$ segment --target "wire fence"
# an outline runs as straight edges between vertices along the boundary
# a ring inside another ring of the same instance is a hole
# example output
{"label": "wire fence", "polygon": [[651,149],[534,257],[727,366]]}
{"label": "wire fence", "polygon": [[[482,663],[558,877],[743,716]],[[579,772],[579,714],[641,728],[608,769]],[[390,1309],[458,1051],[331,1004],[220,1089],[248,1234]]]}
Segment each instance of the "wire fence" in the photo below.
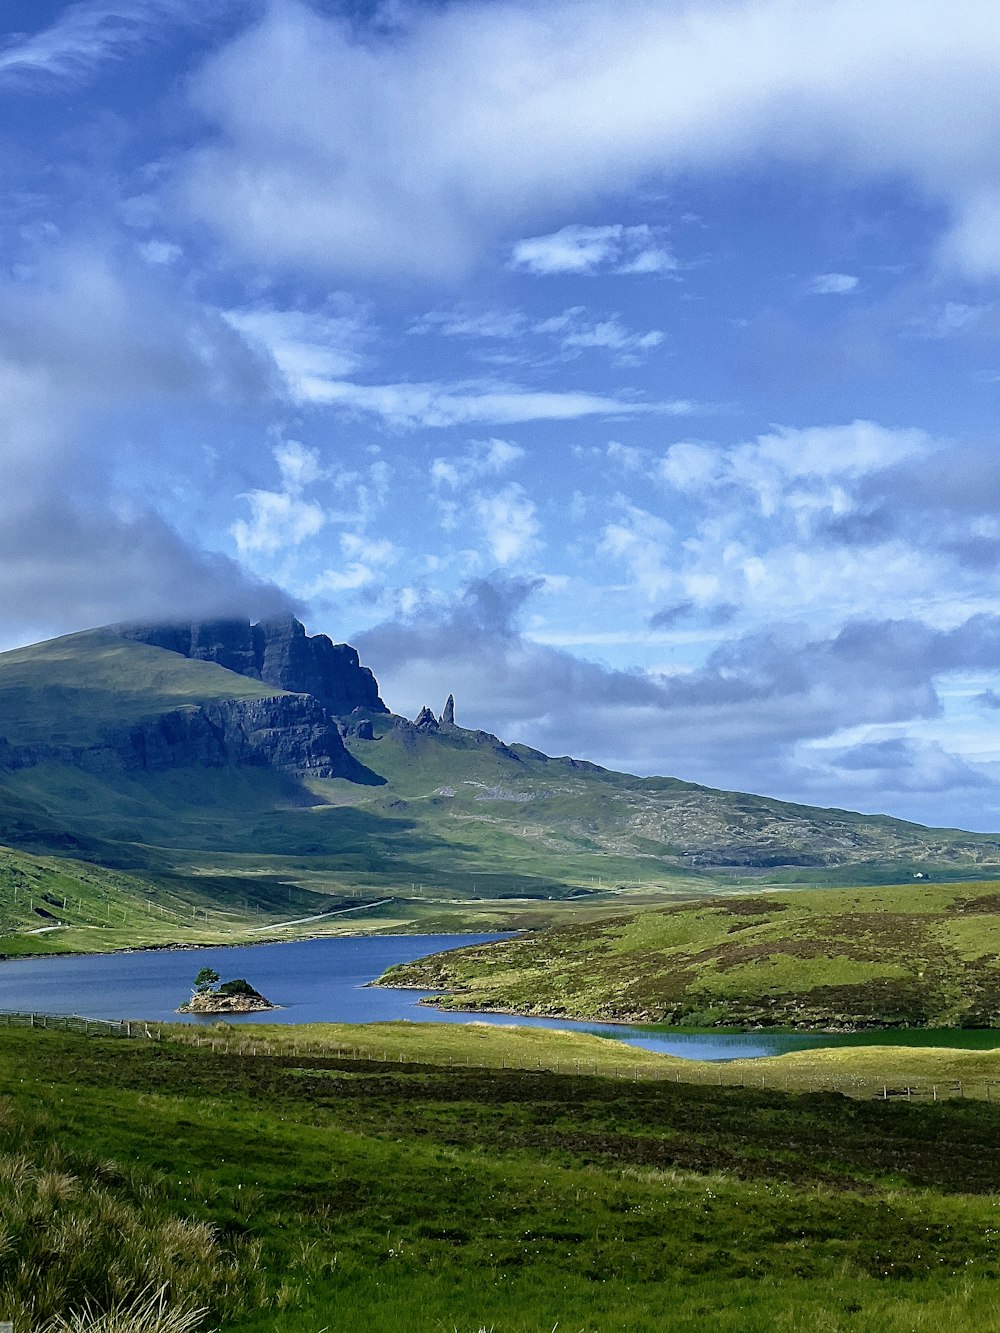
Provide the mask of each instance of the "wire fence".
{"label": "wire fence", "polygon": [[[511,1053],[477,1059],[426,1051],[344,1043],[323,1044],[286,1037],[271,1039],[247,1032],[204,1035],[176,1024],[166,1031],[169,1041],[244,1059],[278,1059],[296,1064],[305,1072],[321,1071],[335,1061],[345,1066],[405,1066],[545,1074],[556,1076],[600,1077],[637,1083],[671,1083],[723,1088],[801,1093],[835,1093],[856,1099],[919,1102],[966,1099],[1000,1103],[1000,1078],[956,1079],[893,1075],[830,1075],[808,1070],[787,1071],[769,1062],[699,1062],[665,1058],[663,1064],[630,1064],[620,1058],[612,1062],[535,1057],[526,1059]],[[164,1038],[164,1026],[140,1020],[106,1020],[83,1016],[0,1010],[0,1027],[18,1027],[159,1042]]]}
{"label": "wire fence", "polygon": [[35,1012],[0,1010],[0,1027],[22,1027],[43,1030],[74,1032],[92,1036],[114,1036],[145,1039],[162,1041],[162,1029],[157,1025],[135,1020],[107,1020],[75,1015],[58,1015]]}

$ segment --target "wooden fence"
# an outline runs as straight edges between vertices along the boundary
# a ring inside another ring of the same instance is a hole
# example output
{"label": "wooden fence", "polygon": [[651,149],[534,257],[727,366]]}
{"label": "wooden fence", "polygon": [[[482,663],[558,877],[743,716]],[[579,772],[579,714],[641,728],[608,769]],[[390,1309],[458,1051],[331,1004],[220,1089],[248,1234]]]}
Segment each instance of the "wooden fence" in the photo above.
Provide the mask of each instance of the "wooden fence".
{"label": "wooden fence", "polygon": [[147,1039],[158,1041],[162,1039],[162,1032],[159,1026],[136,1020],[106,1020],[74,1015],[57,1015],[34,1012],[0,1010],[0,1027],[23,1027],[42,1030],[70,1031],[93,1036],[103,1035]]}

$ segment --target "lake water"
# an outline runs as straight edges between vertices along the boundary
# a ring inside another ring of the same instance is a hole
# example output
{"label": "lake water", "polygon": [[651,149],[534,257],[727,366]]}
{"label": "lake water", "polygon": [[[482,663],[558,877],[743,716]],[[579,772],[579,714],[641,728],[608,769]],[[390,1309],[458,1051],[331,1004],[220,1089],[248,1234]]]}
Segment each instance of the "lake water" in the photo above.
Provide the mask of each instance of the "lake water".
{"label": "lake water", "polygon": [[173,1011],[189,995],[193,978],[202,967],[212,967],[224,978],[243,977],[281,1008],[273,1012],[230,1016],[228,1022],[251,1023],[374,1022],[405,1019],[416,1022],[481,1022],[585,1031],[655,1051],[700,1060],[724,1060],[767,1056],[812,1047],[885,1043],[989,1048],[1000,1045],[1000,1032],[884,1032],[844,1035],[785,1033],[680,1032],[648,1026],[611,1025],[563,1020],[445,1012],[417,1003],[434,992],[387,990],[365,985],[392,965],[451,948],[503,938],[498,935],[405,935],[341,937],[237,947],[155,950],[132,953],[24,959],[0,963],[0,1010],[79,1015],[96,1018],[208,1023],[217,1020],[179,1015]]}

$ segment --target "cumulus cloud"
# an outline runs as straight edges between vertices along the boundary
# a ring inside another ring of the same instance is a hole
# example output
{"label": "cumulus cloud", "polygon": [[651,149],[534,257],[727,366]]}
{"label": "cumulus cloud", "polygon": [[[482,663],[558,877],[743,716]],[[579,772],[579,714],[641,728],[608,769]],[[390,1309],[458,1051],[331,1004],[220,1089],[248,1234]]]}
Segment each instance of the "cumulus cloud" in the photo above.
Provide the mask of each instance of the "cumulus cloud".
{"label": "cumulus cloud", "polygon": [[510,440],[492,438],[470,442],[462,452],[435,458],[431,466],[431,481],[443,528],[450,532],[471,519],[478,541],[485,544],[490,561],[496,566],[505,567],[522,562],[541,548],[541,530],[536,506],[520,483],[510,482],[502,486],[488,485],[525,457],[525,450]]}
{"label": "cumulus cloud", "polygon": [[370,590],[380,583],[387,569],[397,561],[400,553],[396,545],[387,539],[371,538],[357,532],[342,532],[340,536],[340,546],[345,559],[345,565],[339,569],[327,568],[314,579],[304,591],[306,596],[312,599],[321,598],[328,594]]}
{"label": "cumulus cloud", "polygon": [[456,491],[482,478],[499,475],[525,456],[524,449],[512,441],[498,438],[492,438],[487,440],[472,441],[463,452],[452,456],[435,458],[431,467],[431,479],[436,489],[445,488],[451,491]]}
{"label": "cumulus cloud", "polygon": [[280,472],[282,487],[281,491],[253,490],[240,497],[248,503],[251,518],[238,520],[231,526],[231,533],[242,556],[260,555],[271,556],[295,547],[319,533],[327,521],[326,513],[318,502],[303,495],[304,489],[324,475],[317,450],[308,449],[295,440],[278,444],[273,451]]}
{"label": "cumulus cloud", "polygon": [[647,225],[625,226],[621,224],[590,226],[576,224],[567,226],[552,234],[527,238],[517,242],[512,249],[509,266],[539,276],[572,274],[590,276],[602,271],[620,275],[671,272],[679,266],[660,238],[664,231]]}
{"label": "cumulus cloud", "polygon": [[[941,258],[976,278],[1000,273],[1000,169],[995,151],[995,125],[1000,114],[1000,13],[992,0],[890,0],[874,8],[867,0],[820,4],[799,0],[745,0],[665,6],[655,0],[555,0],[545,5],[394,6],[395,24],[380,29],[317,14],[296,0],[286,0],[208,63],[192,87],[195,104],[215,130],[215,141],[186,157],[179,183],[188,208],[251,256],[325,273],[405,271],[453,277],[523,230],[527,218],[554,225],[614,191],[705,172],[741,175],[775,161],[901,181],[942,211]],[[626,234],[575,224],[518,241],[521,267],[541,273],[592,271],[601,267],[663,270],[657,247],[640,246],[608,261],[607,245]]]}
{"label": "cumulus cloud", "polygon": [[813,295],[845,295],[856,291],[859,284],[858,276],[835,272],[817,274],[807,283],[806,288],[807,293]]}
{"label": "cumulus cloud", "polygon": [[622,561],[629,570],[633,583],[643,597],[652,602],[660,600],[677,585],[677,575],[671,559],[675,545],[675,535],[671,526],[667,521],[637,506],[622,502],[620,518],[604,527],[600,544],[600,552]]}
{"label": "cumulus cloud", "polygon": [[[626,482],[634,475],[660,485],[664,512],[673,515],[682,500],[683,534],[666,562],[666,539],[616,531],[601,548],[622,563],[638,592],[648,601],[693,599],[703,611],[719,602],[741,606],[749,616],[804,616],[821,625],[841,616],[920,608],[931,614],[938,587],[951,586],[953,606],[933,609],[936,617],[982,606],[982,588],[956,574],[955,565],[980,566],[996,553],[1000,527],[989,511],[994,489],[988,471],[989,447],[967,452],[920,430],[859,421],[847,425],[797,428],[777,427],[751,440],[727,446],[700,440],[680,440],[662,452],[608,450]],[[644,493],[644,508],[657,514],[655,489]]]}
{"label": "cumulus cloud", "polygon": [[668,448],[657,468],[662,480],[680,490],[698,492],[717,488],[742,487],[756,492],[766,513],[774,512],[775,495],[785,490],[788,484],[827,483],[859,478],[907,459],[921,460],[933,449],[931,438],[922,430],[889,428],[861,420],[846,425],[797,428],[781,427],[731,448],[721,448],[700,442],[681,442]]}
{"label": "cumulus cloud", "polygon": [[523,560],[537,551],[540,547],[539,536],[541,530],[536,515],[536,507],[520,484],[510,483],[497,491],[478,494],[475,499],[475,511],[494,562],[499,566],[505,567]]}

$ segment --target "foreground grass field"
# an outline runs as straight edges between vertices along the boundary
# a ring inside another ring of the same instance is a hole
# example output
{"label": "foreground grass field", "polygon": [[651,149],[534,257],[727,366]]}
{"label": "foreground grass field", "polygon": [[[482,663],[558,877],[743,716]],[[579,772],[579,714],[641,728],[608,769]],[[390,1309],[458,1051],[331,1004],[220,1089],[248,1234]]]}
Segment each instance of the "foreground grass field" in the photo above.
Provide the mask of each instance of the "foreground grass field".
{"label": "foreground grass field", "polygon": [[389,970],[383,984],[452,991],[444,1006],[582,1018],[681,1024],[810,1028],[1000,1026],[1000,883],[988,882],[959,885],[910,884],[883,888],[850,888],[719,898],[587,924],[552,928],[542,933],[425,958]]}
{"label": "foreground grass field", "polygon": [[[202,1033],[203,1047],[178,1044],[168,1029],[160,1042],[100,1039],[50,1031],[0,1029],[0,1314],[26,1333],[87,1300],[101,1310],[162,1289],[167,1310],[230,1333],[398,1332],[435,1333],[662,1330],[822,1330],[985,1329],[1000,1320],[999,1105],[963,1099],[931,1105],[622,1078],[460,1066],[461,1051],[492,1037],[410,1027],[409,1063],[365,1058],[404,1033],[355,1028],[357,1058],[328,1054],[343,1034],[333,1030],[255,1031],[255,1057],[220,1049],[234,1034],[222,1028]],[[548,1033],[529,1036],[542,1063],[559,1047],[567,1063],[582,1053]],[[984,1069],[996,1070],[996,1054],[964,1053]],[[428,1057],[453,1059],[450,1067],[419,1061],[424,1038]]]}

